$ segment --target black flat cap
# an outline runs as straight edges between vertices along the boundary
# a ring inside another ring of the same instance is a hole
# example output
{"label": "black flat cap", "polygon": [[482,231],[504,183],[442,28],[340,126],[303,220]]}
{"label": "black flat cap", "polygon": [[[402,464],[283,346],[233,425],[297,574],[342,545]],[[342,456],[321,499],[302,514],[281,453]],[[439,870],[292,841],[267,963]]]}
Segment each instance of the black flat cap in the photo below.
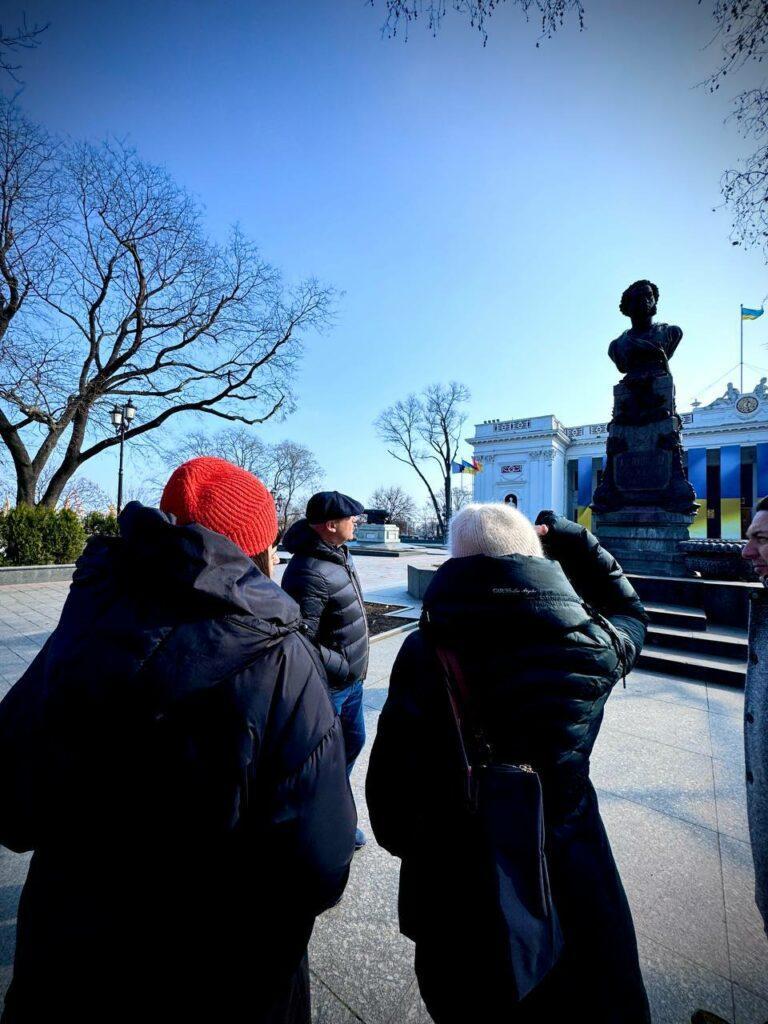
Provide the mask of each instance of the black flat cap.
{"label": "black flat cap", "polygon": [[364,514],[364,506],[352,498],[337,491],[324,491],[315,494],[309,499],[306,509],[306,519],[311,524],[318,524],[333,520]]}

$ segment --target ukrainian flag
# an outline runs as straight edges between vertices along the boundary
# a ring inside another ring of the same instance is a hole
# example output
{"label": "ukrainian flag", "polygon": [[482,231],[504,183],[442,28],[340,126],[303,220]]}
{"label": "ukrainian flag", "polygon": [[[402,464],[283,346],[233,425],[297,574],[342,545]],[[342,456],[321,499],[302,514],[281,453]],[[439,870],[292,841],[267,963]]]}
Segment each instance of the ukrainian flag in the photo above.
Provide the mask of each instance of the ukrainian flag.
{"label": "ukrainian flag", "polygon": [[741,316],[742,320],[755,320],[764,314],[764,307],[758,310],[746,308],[746,307],[741,306]]}

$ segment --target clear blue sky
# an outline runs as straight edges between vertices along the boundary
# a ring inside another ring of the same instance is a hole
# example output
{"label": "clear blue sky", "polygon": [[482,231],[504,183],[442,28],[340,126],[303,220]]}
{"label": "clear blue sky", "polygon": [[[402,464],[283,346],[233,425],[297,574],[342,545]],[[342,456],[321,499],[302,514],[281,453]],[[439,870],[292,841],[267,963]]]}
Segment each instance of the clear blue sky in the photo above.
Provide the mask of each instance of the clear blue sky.
{"label": "clear blue sky", "polygon": [[[308,344],[298,385],[299,409],[288,420],[263,429],[268,440],[287,436],[311,445],[326,472],[326,484],[366,499],[379,483],[401,482],[422,501],[416,476],[386,455],[371,425],[380,409],[427,383],[459,378],[473,391],[465,437],[476,421],[554,413],[569,425],[608,419],[616,373],[606,356],[608,342],[629,324],[617,311],[621,290],[635,278],[650,277],[661,286],[660,318],[681,325],[686,335],[673,363],[680,405],[714,398],[723,387],[705,388],[738,360],[739,304],[759,305],[768,290],[762,257],[730,246],[728,212],[718,211],[720,174],[745,149],[733,126],[723,123],[730,93],[694,88],[717,62],[709,2],[587,0],[587,30],[571,25],[536,49],[537,27],[509,6],[493,16],[487,46],[459,17],[449,16],[436,39],[417,25],[407,42],[382,38],[383,0],[223,0],[43,1],[17,4],[4,4],[4,27],[25,9],[29,21],[51,21],[43,47],[24,57],[24,108],[52,130],[80,137],[128,136],[146,158],[163,164],[204,202],[213,235],[236,220],[290,280],[313,274],[344,292],[335,329]],[[768,317],[746,325],[746,362],[768,367]],[[110,455],[84,473],[111,482],[114,459]]]}

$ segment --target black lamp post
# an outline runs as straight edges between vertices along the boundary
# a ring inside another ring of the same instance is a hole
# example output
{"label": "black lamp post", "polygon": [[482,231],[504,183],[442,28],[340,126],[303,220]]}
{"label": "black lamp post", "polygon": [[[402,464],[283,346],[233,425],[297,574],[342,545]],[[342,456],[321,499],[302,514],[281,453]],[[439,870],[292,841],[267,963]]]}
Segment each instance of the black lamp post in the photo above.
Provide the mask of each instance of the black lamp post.
{"label": "black lamp post", "polygon": [[130,399],[122,406],[114,406],[111,413],[112,422],[120,439],[119,471],[118,480],[117,507],[117,514],[120,514],[122,507],[123,483],[124,447],[126,429],[129,427],[135,416],[137,410]]}

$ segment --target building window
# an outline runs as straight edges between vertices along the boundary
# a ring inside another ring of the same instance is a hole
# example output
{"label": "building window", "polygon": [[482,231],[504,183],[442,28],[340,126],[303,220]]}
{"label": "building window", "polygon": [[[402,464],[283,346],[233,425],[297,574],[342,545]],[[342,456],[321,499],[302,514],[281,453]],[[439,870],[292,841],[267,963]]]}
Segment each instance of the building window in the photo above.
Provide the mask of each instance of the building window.
{"label": "building window", "polygon": [[514,508],[518,508],[518,500],[516,494],[512,493],[508,493],[503,499],[505,504],[513,506]]}

